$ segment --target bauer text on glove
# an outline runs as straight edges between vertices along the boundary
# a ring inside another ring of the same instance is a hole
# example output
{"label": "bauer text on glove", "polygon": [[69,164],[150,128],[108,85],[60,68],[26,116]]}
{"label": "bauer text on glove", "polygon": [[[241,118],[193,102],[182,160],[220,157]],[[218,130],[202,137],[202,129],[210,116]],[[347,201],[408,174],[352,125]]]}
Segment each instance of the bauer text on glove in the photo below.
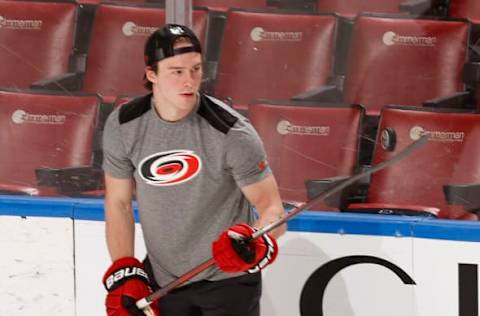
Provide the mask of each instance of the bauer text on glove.
{"label": "bauer text on glove", "polygon": [[[124,257],[113,262],[103,277],[103,282],[108,292],[106,300],[106,308],[108,316],[143,316],[147,315],[136,307],[136,301],[149,295],[151,292],[149,285],[148,277],[143,268],[143,264],[135,258],[131,257]],[[158,309],[155,303],[150,305],[151,309],[150,314],[159,316]]]}

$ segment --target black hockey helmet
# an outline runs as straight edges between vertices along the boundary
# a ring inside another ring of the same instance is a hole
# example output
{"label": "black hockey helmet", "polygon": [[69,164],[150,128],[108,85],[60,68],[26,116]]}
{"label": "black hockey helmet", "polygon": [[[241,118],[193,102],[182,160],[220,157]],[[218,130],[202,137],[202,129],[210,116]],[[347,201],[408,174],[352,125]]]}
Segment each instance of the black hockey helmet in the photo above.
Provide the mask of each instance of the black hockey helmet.
{"label": "black hockey helmet", "polygon": [[[147,66],[151,66],[155,63],[163,59],[184,53],[195,52],[201,53],[201,44],[194,32],[184,25],[174,24],[167,24],[154,32],[147,40],[144,51],[145,63]],[[185,47],[174,49],[174,45],[177,39],[182,37],[187,38],[192,42],[192,46]]]}

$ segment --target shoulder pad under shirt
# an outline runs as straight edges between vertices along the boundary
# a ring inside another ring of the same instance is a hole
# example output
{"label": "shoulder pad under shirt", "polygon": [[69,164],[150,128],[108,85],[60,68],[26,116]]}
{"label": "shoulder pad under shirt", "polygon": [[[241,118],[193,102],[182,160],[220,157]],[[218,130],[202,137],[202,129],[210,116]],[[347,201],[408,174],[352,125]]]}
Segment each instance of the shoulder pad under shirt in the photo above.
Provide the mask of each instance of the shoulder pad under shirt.
{"label": "shoulder pad under shirt", "polygon": [[227,105],[219,100],[212,97],[200,94],[200,105],[197,113],[201,116],[211,125],[216,129],[225,134],[227,134],[229,131],[235,124],[238,120],[238,117],[235,116],[226,109]]}
{"label": "shoulder pad under shirt", "polygon": [[139,117],[151,109],[151,101],[152,93],[144,96],[136,98],[121,107],[119,111],[119,123],[122,124],[126,123]]}

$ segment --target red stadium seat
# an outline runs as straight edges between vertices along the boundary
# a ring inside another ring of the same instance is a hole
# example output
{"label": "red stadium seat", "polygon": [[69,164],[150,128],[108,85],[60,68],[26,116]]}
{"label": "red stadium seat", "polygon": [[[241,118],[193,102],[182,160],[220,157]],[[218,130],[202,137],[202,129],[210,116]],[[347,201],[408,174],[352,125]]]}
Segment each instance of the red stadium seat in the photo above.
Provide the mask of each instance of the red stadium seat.
{"label": "red stadium seat", "polygon": [[216,80],[214,86],[215,95],[225,99],[230,99],[234,107],[241,110],[247,110],[249,102],[255,99],[282,99],[286,100],[303,91],[325,84],[328,78],[332,75],[335,31],[336,31],[336,18],[331,15],[318,15],[252,12],[236,10],[228,11],[220,55]]}
{"label": "red stadium seat", "polygon": [[[68,176],[76,175],[86,182],[90,181],[89,176],[93,173],[86,173],[87,169],[83,169],[83,176],[79,169],[91,167],[94,161],[93,153],[96,145],[94,141],[97,129],[100,100],[96,95],[65,95],[11,91],[1,90],[0,95],[0,122],[2,129],[0,136],[0,145],[4,154],[0,155],[0,192],[7,193],[46,196],[52,196],[60,194],[52,185],[61,175],[59,169],[63,169]],[[37,180],[38,173],[51,178]],[[94,185],[88,189],[96,189]]]}
{"label": "red stadium seat", "polygon": [[365,211],[372,208],[386,210],[397,209],[406,209],[414,212],[419,211],[430,212],[441,218],[458,219],[477,219],[474,215],[464,211],[461,207],[450,205],[446,202],[443,191],[443,186],[448,184],[463,183],[480,183],[480,162],[478,158],[480,153],[480,114],[413,107],[387,106],[382,111],[376,144],[373,157],[374,165],[391,158],[413,141],[418,139],[422,135],[427,134],[431,137],[424,146],[401,161],[387,168],[372,175],[367,197],[367,203],[350,205],[349,209]]}
{"label": "red stadium seat", "polygon": [[356,20],[352,36],[344,86],[343,102],[365,105],[368,114],[378,115],[383,106],[389,104],[398,104],[416,106],[421,106],[425,100],[448,96],[465,90],[462,73],[467,53],[469,29],[469,24],[464,21],[445,21],[439,20],[391,18],[375,16],[361,16]]}
{"label": "red stadium seat", "polygon": [[336,101],[344,103],[363,104],[369,116],[378,116],[383,106],[389,104],[399,104],[411,106],[421,106],[427,104],[439,107],[469,107],[461,98],[467,99],[466,80],[463,75],[468,52],[470,24],[464,20],[416,19],[370,14],[359,16],[355,21],[348,50],[349,52],[346,63],[344,80],[335,80],[343,84],[320,87],[295,96],[295,99],[315,101]]}
{"label": "red stadium seat", "polygon": [[290,203],[304,202],[308,199],[305,184],[306,179],[317,178],[347,177],[353,174],[358,164],[359,136],[364,110],[359,106],[304,106],[275,102],[262,102],[249,106],[249,117],[264,143],[270,166],[277,179],[281,195],[283,201]]}
{"label": "red stadium seat", "polygon": [[[147,92],[143,86],[142,79],[144,75],[144,67],[143,48],[147,37],[157,28],[164,24],[165,18],[165,10],[160,8],[144,6],[103,4],[98,7],[95,17],[88,56],[83,85],[83,91],[91,93],[99,93],[106,96],[127,95],[139,95]],[[194,10],[193,15],[194,29],[202,42],[205,42],[208,18],[208,11],[202,10]]]}
{"label": "red stadium seat", "polygon": [[476,0],[450,0],[449,10],[448,14],[451,16],[456,17],[468,18],[475,23],[480,24],[480,1]]}
{"label": "red stadium seat", "polygon": [[13,1],[3,0],[0,4],[0,62],[1,66],[0,77],[0,86],[6,87],[27,88],[35,81],[55,76],[68,71],[69,57],[72,51],[76,16],[76,4],[72,2]]}

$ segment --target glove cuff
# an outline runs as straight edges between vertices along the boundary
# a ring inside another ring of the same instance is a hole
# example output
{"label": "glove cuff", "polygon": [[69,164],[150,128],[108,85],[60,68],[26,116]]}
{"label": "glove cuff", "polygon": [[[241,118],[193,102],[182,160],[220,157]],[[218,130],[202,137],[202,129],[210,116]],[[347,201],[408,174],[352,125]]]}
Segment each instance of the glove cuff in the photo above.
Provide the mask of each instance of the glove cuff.
{"label": "glove cuff", "polygon": [[103,283],[107,291],[110,292],[114,290],[123,284],[128,280],[134,278],[139,279],[149,285],[149,280],[147,275],[143,268],[143,264],[137,259],[133,257],[125,257],[114,261],[105,274],[103,278]]}
{"label": "glove cuff", "polygon": [[274,262],[278,254],[278,245],[275,238],[274,238],[271,234],[267,233],[258,238],[262,238],[264,243],[266,247],[266,250],[264,255],[253,267],[246,271],[249,273],[254,273],[258,272],[263,269],[268,265]]}

